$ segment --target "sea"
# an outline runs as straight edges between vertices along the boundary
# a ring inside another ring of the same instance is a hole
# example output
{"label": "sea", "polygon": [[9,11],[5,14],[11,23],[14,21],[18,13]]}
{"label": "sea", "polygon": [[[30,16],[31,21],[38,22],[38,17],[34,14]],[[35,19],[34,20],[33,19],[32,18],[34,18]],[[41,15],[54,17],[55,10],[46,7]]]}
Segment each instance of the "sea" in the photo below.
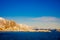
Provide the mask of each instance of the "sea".
{"label": "sea", "polygon": [[0,32],[0,40],[60,40],[60,32]]}

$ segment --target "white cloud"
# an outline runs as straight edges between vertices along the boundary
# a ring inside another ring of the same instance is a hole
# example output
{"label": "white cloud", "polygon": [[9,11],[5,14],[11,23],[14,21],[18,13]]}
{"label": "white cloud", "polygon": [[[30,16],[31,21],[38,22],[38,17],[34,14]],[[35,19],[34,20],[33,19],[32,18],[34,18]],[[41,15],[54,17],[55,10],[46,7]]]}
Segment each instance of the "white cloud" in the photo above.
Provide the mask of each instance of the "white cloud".
{"label": "white cloud", "polygon": [[39,17],[37,18],[32,18],[32,19],[34,22],[33,26],[35,26],[37,28],[46,28],[44,29],[49,28],[53,29],[56,28],[60,28],[60,18],[52,17]]}
{"label": "white cloud", "polygon": [[48,21],[49,22],[53,21],[57,22],[55,21],[60,21],[60,18],[52,17],[40,17],[36,18],[32,18],[32,20],[39,21],[44,21],[44,22]]}

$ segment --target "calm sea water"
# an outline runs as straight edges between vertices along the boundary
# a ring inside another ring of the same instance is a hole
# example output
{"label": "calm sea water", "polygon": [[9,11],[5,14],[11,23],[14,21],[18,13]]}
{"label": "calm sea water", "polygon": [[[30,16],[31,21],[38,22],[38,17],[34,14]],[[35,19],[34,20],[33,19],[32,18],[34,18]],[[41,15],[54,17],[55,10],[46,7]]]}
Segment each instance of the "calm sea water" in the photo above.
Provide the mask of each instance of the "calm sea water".
{"label": "calm sea water", "polygon": [[0,32],[0,40],[60,40],[60,32]]}

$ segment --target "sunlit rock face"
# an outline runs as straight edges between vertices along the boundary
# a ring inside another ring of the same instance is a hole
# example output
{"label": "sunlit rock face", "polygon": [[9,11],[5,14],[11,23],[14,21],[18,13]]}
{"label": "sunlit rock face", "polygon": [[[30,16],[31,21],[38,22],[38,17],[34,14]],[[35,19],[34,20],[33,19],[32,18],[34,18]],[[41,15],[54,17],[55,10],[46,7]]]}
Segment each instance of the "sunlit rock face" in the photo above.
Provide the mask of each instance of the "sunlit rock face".
{"label": "sunlit rock face", "polygon": [[20,26],[20,31],[31,31],[32,29],[33,28],[27,25],[19,24]]}
{"label": "sunlit rock face", "polygon": [[6,20],[0,17],[0,27],[5,25],[6,24]]}
{"label": "sunlit rock face", "polygon": [[7,20],[3,18],[0,17],[0,31],[29,31],[33,29],[29,26],[21,24],[18,24],[11,20]]}

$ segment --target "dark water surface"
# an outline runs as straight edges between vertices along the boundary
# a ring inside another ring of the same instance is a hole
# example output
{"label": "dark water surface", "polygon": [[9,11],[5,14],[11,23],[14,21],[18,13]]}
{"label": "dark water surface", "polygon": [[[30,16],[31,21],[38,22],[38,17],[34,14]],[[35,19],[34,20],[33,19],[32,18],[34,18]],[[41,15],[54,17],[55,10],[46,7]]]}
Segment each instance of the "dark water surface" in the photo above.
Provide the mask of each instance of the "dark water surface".
{"label": "dark water surface", "polygon": [[60,32],[0,32],[0,40],[60,40]]}

